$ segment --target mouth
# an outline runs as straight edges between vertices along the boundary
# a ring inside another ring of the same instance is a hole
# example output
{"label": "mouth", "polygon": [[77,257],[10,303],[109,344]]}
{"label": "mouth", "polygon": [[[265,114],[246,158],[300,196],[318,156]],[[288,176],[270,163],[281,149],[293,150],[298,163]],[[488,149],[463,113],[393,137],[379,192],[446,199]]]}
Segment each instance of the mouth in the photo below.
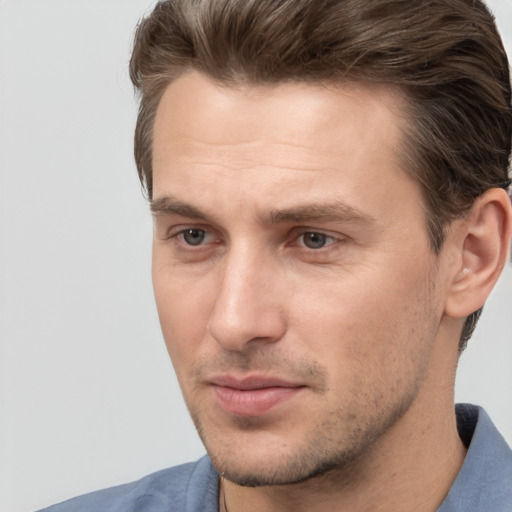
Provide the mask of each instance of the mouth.
{"label": "mouth", "polygon": [[263,415],[282,406],[295,397],[305,389],[304,385],[269,377],[253,375],[239,379],[229,375],[219,375],[210,379],[210,383],[216,402],[224,412],[230,415],[241,417],[255,417]]}

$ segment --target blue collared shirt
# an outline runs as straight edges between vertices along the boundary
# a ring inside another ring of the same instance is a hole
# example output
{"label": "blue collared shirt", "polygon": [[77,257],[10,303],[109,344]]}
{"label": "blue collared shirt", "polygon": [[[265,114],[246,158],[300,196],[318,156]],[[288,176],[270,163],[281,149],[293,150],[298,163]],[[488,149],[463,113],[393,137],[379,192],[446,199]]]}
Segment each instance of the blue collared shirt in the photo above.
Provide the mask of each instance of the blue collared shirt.
{"label": "blue collared shirt", "polygon": [[[218,488],[219,476],[208,457],[203,457],[199,461],[160,471],[135,482],[91,493],[48,508],[40,512],[218,512]],[[452,487],[437,512],[512,512],[512,451],[482,408],[464,404],[456,407],[459,435],[468,448],[464,463]]]}
{"label": "blue collared shirt", "polygon": [[441,505],[437,512],[512,512],[512,451],[483,409],[467,404],[460,404],[456,406],[459,435],[468,448],[465,460],[459,473],[447,496]]}

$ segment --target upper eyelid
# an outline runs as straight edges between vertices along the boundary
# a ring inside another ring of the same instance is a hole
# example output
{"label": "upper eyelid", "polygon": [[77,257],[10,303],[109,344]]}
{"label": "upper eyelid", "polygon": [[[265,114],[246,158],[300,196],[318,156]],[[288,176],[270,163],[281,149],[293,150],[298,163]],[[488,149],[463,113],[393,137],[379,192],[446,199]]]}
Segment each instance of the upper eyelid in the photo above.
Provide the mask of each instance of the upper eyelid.
{"label": "upper eyelid", "polygon": [[171,238],[191,229],[195,229],[204,231],[207,233],[211,234],[214,230],[208,227],[201,223],[182,223],[184,224],[174,225],[166,229],[166,233],[169,238]]}
{"label": "upper eyelid", "polygon": [[291,230],[297,232],[297,237],[308,233],[318,234],[335,239],[345,239],[349,237],[342,233],[333,231],[328,229],[317,228],[300,226]]}
{"label": "upper eyelid", "polygon": [[176,228],[189,229],[193,228],[202,229],[209,232],[222,233],[224,232],[221,226],[217,223],[201,217],[188,216],[175,213],[159,213],[153,213],[153,217],[155,224],[160,224],[167,227],[165,228],[169,231]]}

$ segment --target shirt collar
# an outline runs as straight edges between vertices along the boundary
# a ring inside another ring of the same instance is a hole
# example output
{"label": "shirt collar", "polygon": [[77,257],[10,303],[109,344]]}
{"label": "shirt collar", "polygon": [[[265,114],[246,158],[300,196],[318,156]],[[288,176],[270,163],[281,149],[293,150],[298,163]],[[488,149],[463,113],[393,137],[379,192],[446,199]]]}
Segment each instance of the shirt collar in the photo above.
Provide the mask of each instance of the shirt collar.
{"label": "shirt collar", "polygon": [[482,408],[467,404],[460,404],[456,406],[457,425],[461,439],[468,448],[465,460],[459,473],[447,496],[437,512],[466,512],[470,510],[474,512],[498,512],[511,510],[512,504],[512,451],[494,425],[487,414]]}

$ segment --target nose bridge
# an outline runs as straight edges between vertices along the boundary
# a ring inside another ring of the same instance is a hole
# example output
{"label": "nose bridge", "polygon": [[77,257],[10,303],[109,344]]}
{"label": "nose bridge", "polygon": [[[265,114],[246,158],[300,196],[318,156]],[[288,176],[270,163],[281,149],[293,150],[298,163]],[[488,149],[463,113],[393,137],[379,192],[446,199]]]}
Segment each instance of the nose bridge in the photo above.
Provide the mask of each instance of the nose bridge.
{"label": "nose bridge", "polygon": [[269,342],[276,341],[283,335],[285,326],[283,317],[278,298],[277,289],[279,270],[277,262],[270,257],[262,247],[258,248],[247,242],[242,242],[232,246],[224,258],[222,271],[219,277],[217,297],[209,323],[209,332],[221,346],[229,350],[241,350],[251,341]]}

